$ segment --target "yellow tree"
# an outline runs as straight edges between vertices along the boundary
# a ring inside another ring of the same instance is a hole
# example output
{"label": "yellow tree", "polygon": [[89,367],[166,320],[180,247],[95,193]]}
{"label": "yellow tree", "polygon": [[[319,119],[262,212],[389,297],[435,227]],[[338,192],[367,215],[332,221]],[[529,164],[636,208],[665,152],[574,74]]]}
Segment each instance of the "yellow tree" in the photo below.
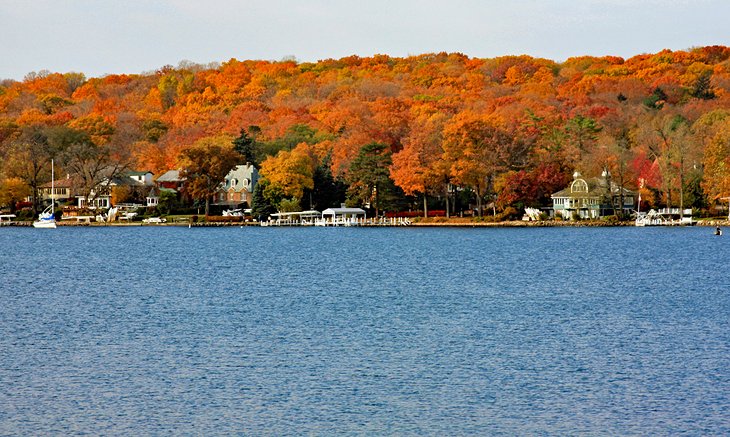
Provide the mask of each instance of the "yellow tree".
{"label": "yellow tree", "polygon": [[87,133],[95,145],[103,145],[108,143],[115,132],[115,127],[108,119],[101,115],[89,115],[74,120],[67,125],[74,129]]}
{"label": "yellow tree", "polygon": [[50,179],[50,164],[52,151],[46,135],[41,128],[33,127],[23,131],[19,138],[12,142],[3,163],[3,169],[9,177],[22,180],[29,188],[34,214],[39,206],[39,195],[40,185]]}
{"label": "yellow tree", "polygon": [[313,176],[315,165],[314,160],[310,154],[309,147],[306,143],[300,143],[291,151],[282,150],[275,156],[269,157],[262,163],[260,173],[262,177],[268,181],[265,195],[271,199],[278,196],[271,195],[274,193],[279,193],[285,197],[299,201],[302,197],[305,189],[312,189],[314,185],[313,180]]}
{"label": "yellow tree", "polygon": [[9,178],[0,180],[0,206],[9,205],[11,213],[15,212],[15,204],[25,197],[31,194],[31,190],[25,182],[19,178]]}
{"label": "yellow tree", "polygon": [[721,126],[717,129],[715,134],[705,148],[704,161],[704,180],[702,185],[710,200],[717,202],[723,198],[730,196],[730,118],[722,121]]}

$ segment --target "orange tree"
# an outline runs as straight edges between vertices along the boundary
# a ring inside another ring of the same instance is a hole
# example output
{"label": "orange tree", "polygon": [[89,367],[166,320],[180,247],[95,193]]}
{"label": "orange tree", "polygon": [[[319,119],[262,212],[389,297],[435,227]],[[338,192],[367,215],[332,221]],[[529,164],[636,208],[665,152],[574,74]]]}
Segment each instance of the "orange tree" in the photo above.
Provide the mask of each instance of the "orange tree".
{"label": "orange tree", "polygon": [[[390,175],[394,182],[408,195],[422,194],[423,198],[424,217],[428,217],[427,200],[427,194],[434,191],[446,181],[440,160],[443,153],[441,132],[446,118],[441,112],[423,117],[413,122],[417,129],[412,129],[410,135],[404,139],[404,148],[392,156],[393,163],[390,170]],[[448,213],[448,200],[446,205]]]}
{"label": "orange tree", "polygon": [[508,133],[494,122],[482,116],[469,112],[465,112],[454,117],[444,128],[444,159],[451,164],[451,175],[456,182],[472,189],[476,195],[477,209],[479,216],[483,214],[482,200],[498,174],[505,170],[513,139]]}
{"label": "orange tree", "polygon": [[182,167],[181,176],[186,179],[185,190],[192,198],[205,201],[205,216],[209,215],[210,200],[218,191],[225,177],[237,164],[242,157],[233,150],[233,146],[229,137],[225,136],[216,136],[214,137],[205,137],[197,141],[191,146],[181,151],[180,162]]}

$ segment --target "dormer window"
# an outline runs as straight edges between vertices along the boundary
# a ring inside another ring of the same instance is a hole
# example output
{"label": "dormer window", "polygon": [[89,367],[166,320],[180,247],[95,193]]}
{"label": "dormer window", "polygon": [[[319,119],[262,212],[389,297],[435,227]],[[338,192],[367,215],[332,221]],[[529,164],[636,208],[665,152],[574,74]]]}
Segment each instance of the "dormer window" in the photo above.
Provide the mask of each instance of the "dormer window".
{"label": "dormer window", "polygon": [[587,193],[588,191],[588,185],[585,180],[581,179],[575,179],[571,185],[571,193]]}

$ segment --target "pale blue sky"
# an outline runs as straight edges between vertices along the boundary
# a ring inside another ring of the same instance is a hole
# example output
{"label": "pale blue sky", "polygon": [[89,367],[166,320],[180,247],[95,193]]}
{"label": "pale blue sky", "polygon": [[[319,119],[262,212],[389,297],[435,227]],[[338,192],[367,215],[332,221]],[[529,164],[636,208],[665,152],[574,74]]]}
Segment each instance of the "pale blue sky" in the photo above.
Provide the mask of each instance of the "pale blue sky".
{"label": "pale blue sky", "polygon": [[730,45],[730,1],[724,0],[407,0],[0,0],[0,78],[21,79],[26,73],[43,69],[62,72],[79,71],[90,77],[111,73],[137,73],[186,60],[201,63],[227,60],[231,58],[278,60],[289,55],[304,61],[381,53],[397,56],[445,51],[458,52],[477,57],[525,54],[561,61],[577,55],[615,55],[626,57],[666,49],[678,50],[704,45]]}

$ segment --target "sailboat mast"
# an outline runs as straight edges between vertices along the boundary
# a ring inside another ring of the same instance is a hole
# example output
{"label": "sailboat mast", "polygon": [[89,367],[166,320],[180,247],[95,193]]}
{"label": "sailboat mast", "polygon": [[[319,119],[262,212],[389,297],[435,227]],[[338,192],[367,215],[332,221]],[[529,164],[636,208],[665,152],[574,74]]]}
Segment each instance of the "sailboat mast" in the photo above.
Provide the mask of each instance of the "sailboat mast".
{"label": "sailboat mast", "polygon": [[52,205],[51,212],[55,214],[55,205],[54,196],[55,192],[54,187],[54,178],[55,180],[54,173],[54,161],[52,158],[51,162],[52,166],[52,179],[51,183],[52,187],[51,194],[51,207]]}

